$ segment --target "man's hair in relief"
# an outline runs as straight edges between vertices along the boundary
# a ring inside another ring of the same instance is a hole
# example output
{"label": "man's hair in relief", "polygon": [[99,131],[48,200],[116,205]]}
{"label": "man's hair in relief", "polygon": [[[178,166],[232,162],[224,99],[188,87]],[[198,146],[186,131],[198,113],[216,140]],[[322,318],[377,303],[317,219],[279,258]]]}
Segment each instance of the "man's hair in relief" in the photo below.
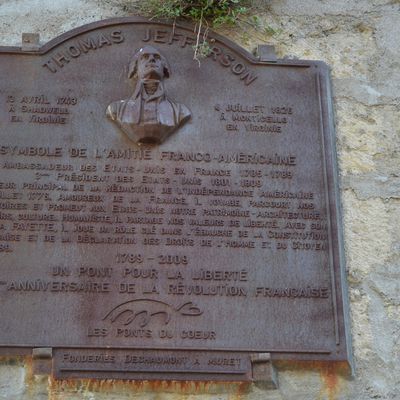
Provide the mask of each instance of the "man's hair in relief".
{"label": "man's hair in relief", "polygon": [[138,63],[140,58],[142,54],[151,53],[155,53],[160,55],[161,60],[163,67],[164,76],[165,78],[169,78],[170,74],[170,67],[165,57],[155,48],[151,46],[145,46],[141,48],[136,50],[129,64],[128,77],[130,79],[137,76]]}

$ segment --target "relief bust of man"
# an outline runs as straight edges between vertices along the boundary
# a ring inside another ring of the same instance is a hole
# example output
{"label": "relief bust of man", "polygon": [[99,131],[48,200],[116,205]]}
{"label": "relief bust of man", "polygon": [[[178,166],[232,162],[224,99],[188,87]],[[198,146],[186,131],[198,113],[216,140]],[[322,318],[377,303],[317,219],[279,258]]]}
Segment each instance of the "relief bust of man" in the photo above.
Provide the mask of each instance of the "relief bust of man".
{"label": "relief bust of man", "polygon": [[160,144],[179,127],[189,120],[191,116],[189,109],[184,105],[175,102],[166,95],[163,80],[170,76],[170,68],[166,59],[158,50],[151,46],[145,46],[135,52],[129,66],[128,78],[137,80],[134,92],[130,98],[113,102],[107,107],[106,114],[129,138],[138,144]]}

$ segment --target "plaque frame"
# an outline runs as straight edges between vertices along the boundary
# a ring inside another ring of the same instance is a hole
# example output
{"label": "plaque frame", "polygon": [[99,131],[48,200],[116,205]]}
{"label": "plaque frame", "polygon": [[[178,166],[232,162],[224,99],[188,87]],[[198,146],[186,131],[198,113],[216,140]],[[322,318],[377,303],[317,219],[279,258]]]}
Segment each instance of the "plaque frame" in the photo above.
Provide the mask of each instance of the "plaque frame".
{"label": "plaque frame", "polygon": [[[253,55],[229,40],[215,33],[210,33],[209,36],[213,43],[220,44],[251,65],[276,68],[283,67],[315,70],[315,82],[319,107],[319,128],[322,140],[323,176],[325,187],[327,203],[326,211],[328,224],[329,248],[329,259],[335,338],[339,350],[327,352],[326,350],[308,352],[299,350],[284,349],[232,348],[211,348],[209,353],[222,354],[227,358],[243,357],[242,363],[246,368],[228,371],[215,369],[211,371],[196,369],[191,371],[189,367],[170,371],[166,369],[126,369],[102,370],[101,366],[96,369],[69,369],[65,357],[65,352],[83,352],[96,351],[109,354],[137,350],[138,354],[154,351],[164,355],[175,351],[176,354],[202,352],[205,348],[181,347],[174,350],[169,347],[146,346],[130,347],[116,345],[110,346],[66,345],[62,343],[38,343],[34,345],[0,343],[0,355],[31,354],[33,349],[52,348],[53,352],[37,351],[34,358],[42,360],[53,356],[53,373],[59,379],[87,377],[101,379],[105,377],[128,379],[216,380],[252,380],[251,364],[260,362],[255,355],[268,352],[270,356],[260,359],[266,362],[284,360],[313,360],[347,362],[351,369],[352,363],[350,329],[348,310],[347,290],[342,230],[340,224],[341,218],[337,163],[335,150],[334,117],[328,65],[320,61],[296,60],[285,59],[281,60]],[[149,25],[153,27],[170,28],[171,23],[163,21],[150,21],[137,17],[109,19],[88,24],[74,29],[61,35],[38,48],[34,46],[16,47],[0,46],[0,58],[7,55],[17,55],[35,57],[44,56],[65,42],[80,35],[115,26]],[[175,27],[183,32],[191,31],[192,27],[182,24]],[[37,370],[50,372],[46,366]]]}

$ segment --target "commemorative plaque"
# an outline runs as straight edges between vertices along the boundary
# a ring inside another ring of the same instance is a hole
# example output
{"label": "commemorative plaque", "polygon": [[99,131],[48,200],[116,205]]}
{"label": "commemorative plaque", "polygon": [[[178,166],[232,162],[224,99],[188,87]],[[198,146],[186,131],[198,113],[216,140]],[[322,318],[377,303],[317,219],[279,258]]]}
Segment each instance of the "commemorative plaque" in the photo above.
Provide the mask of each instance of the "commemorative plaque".
{"label": "commemorative plaque", "polygon": [[210,54],[199,63],[192,58],[196,38],[190,28],[135,18],[105,20],[73,30],[40,47],[28,42],[21,47],[0,47],[0,258],[0,308],[1,312],[0,343],[2,354],[33,353],[34,359],[49,360],[56,378],[93,377],[97,378],[251,380],[257,363],[278,360],[349,360],[346,318],[346,300],[335,161],[334,137],[328,69],[322,62],[272,59],[261,52],[255,57],[218,35],[209,35]]}

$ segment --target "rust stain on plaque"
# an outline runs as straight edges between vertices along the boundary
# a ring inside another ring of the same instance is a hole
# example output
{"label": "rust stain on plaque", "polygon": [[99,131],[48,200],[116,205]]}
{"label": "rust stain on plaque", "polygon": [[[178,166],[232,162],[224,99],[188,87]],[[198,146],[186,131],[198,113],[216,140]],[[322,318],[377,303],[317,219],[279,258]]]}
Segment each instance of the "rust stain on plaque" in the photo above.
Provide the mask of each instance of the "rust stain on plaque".
{"label": "rust stain on plaque", "polygon": [[251,353],[270,353],[273,360],[350,360],[346,300],[329,71],[321,61],[281,60],[272,63],[255,57],[224,38],[212,34],[212,49],[200,68],[192,58],[192,45],[196,40],[190,28],[136,18],[120,18],[91,24],[64,34],[35,51],[0,47],[1,68],[0,101],[1,140],[0,153],[0,308],[3,319],[0,334],[0,354],[31,353],[33,348],[52,348],[54,373],[59,379],[81,378],[146,380],[251,381]]}

